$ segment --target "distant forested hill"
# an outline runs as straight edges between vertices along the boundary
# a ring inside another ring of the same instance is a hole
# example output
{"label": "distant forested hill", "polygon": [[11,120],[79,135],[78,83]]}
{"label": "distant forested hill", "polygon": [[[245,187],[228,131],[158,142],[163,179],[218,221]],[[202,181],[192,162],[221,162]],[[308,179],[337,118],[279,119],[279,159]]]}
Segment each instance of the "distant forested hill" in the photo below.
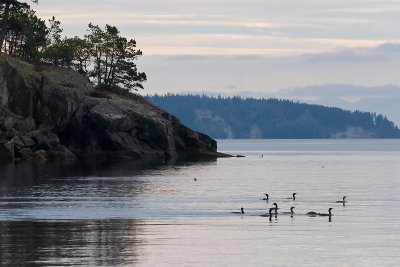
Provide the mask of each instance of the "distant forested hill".
{"label": "distant forested hill", "polygon": [[179,95],[169,94],[164,96],[156,95],[147,97],[150,101],[176,116],[185,124],[191,128],[207,134],[213,138],[223,139],[228,138],[400,138],[400,130],[384,116],[373,113],[357,111],[353,112],[336,108],[292,102],[288,100],[243,98],[239,97],[212,97],[196,95]]}

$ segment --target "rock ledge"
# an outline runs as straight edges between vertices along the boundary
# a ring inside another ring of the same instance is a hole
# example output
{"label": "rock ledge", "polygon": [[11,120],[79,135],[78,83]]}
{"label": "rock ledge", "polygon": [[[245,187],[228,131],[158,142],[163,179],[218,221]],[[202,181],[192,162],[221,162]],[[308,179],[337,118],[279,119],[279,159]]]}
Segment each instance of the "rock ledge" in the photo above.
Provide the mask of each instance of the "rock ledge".
{"label": "rock ledge", "polygon": [[71,70],[48,66],[35,66],[1,54],[0,61],[0,162],[12,162],[16,160],[34,160],[43,161],[51,159],[70,159],[96,157],[125,158],[139,160],[151,160],[168,161],[182,159],[196,159],[204,157],[216,157],[225,155],[217,152],[217,145],[216,141],[201,133],[192,130],[180,123],[178,119],[160,108],[152,104],[139,95],[116,92],[100,92],[94,89],[88,78]]}

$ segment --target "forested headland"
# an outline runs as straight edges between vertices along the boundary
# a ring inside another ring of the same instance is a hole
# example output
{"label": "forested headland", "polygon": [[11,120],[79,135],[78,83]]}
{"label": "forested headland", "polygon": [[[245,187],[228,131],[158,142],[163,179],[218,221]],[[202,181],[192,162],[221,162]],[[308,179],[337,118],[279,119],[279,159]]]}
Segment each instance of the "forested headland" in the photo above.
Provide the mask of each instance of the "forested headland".
{"label": "forested headland", "polygon": [[326,107],[318,105],[311,105],[287,100],[232,97],[211,97],[203,95],[186,95],[168,94],[147,96],[152,103],[159,106],[178,117],[185,124],[189,127],[207,134],[214,138],[222,139],[231,138],[306,138],[400,138],[400,131],[398,127],[384,116],[376,113],[357,111],[348,111],[333,107]]}
{"label": "forested headland", "polygon": [[173,163],[179,160],[189,160],[208,159],[227,155],[217,152],[217,144],[209,136],[196,132],[181,124],[179,120],[132,91],[143,88],[142,84],[146,79],[146,74],[137,70],[135,60],[143,53],[136,46],[135,40],[124,38],[115,26],[107,25],[103,27],[89,23],[87,35],[83,37],[62,37],[61,23],[53,17],[47,21],[41,20],[28,4],[15,0],[0,1],[1,32],[0,37],[0,148],[0,164],[31,160],[42,162],[56,160],[98,159],[103,160],[130,159],[139,165]]}

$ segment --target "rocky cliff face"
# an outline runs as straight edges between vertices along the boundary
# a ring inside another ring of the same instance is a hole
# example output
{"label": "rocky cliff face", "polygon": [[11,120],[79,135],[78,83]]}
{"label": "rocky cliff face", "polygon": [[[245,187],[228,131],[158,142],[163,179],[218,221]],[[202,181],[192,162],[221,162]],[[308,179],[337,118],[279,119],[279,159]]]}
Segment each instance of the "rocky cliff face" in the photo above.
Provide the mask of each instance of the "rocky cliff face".
{"label": "rocky cliff face", "polygon": [[22,159],[31,159],[44,160],[56,158],[65,159],[71,159],[83,157],[107,157],[165,161],[218,155],[216,141],[201,133],[192,130],[181,124],[178,119],[160,108],[151,104],[141,96],[116,92],[100,92],[95,90],[87,77],[71,70],[52,67],[39,67],[7,57],[3,55],[0,60],[0,161],[12,161]]}

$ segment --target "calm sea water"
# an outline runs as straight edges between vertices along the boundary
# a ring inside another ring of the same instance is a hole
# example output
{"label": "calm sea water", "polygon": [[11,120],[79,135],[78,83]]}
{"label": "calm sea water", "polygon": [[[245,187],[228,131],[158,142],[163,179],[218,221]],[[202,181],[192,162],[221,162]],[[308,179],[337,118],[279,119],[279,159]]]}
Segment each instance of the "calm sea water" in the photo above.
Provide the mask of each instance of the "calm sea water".
{"label": "calm sea water", "polygon": [[[0,265],[21,265],[60,266],[64,265],[125,266],[400,266],[400,140],[218,140],[219,151],[246,156],[242,158],[223,158],[213,161],[167,166],[141,168],[128,162],[101,164],[90,163],[70,164],[19,164],[0,167]],[[279,214],[275,217],[261,217],[274,202],[278,203],[281,212],[295,206],[295,216]],[[333,217],[311,217],[304,215],[309,211],[324,212],[333,207]],[[345,206],[334,202],[341,199],[346,194],[348,202]],[[298,194],[295,201],[288,199],[294,191]],[[263,201],[264,193],[270,194],[270,202]],[[242,207],[246,210],[244,214],[233,214]]]}

